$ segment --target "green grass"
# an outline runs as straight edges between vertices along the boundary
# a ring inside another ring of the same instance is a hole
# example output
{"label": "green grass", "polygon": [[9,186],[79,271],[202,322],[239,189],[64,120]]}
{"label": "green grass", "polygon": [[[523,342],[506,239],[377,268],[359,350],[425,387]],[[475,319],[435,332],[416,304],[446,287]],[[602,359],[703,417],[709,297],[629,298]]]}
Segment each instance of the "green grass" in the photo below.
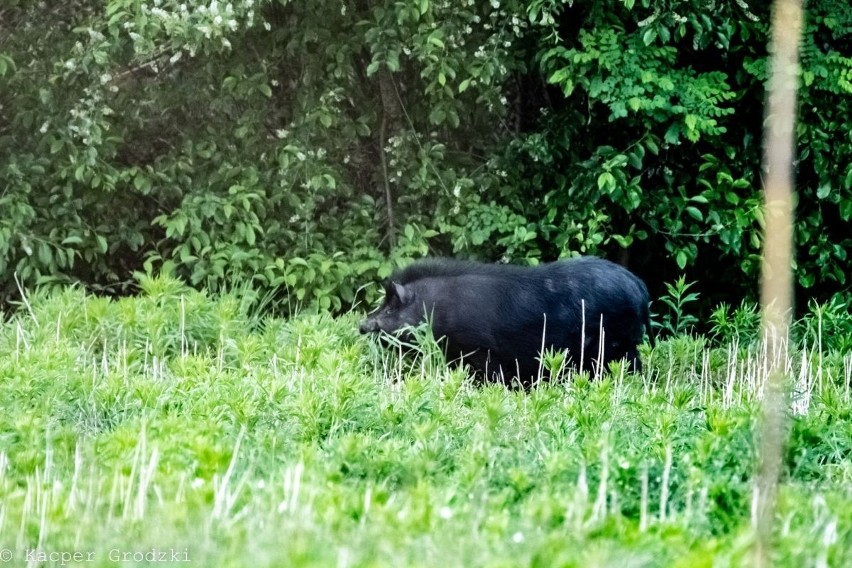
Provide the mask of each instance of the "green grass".
{"label": "green grass", "polygon": [[[287,321],[263,316],[247,291],[214,300],[166,278],[143,281],[143,296],[113,301],[71,290],[35,294],[0,329],[0,547],[13,555],[11,566],[27,566],[27,548],[56,554],[46,566],[147,566],[132,559],[153,548],[176,553],[190,562],[160,562],[155,565],[236,566],[748,566],[756,427],[762,381],[759,349],[748,345],[711,347],[703,338],[675,338],[643,352],[648,368],[642,377],[616,372],[600,381],[576,375],[526,392],[473,384],[459,371],[447,370],[434,353],[403,360],[356,335],[357,316],[303,315]],[[852,355],[809,348],[790,361],[796,395],[776,525],[776,563],[785,566],[852,566],[852,407],[849,389]],[[91,555],[92,562],[63,561],[60,553]]]}

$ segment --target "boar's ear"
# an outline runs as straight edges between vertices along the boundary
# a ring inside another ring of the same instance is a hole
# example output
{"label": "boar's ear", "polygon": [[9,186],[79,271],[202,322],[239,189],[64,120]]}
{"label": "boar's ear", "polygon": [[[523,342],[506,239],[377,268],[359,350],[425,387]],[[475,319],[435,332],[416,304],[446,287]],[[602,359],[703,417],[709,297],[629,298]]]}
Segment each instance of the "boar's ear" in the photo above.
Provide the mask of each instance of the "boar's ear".
{"label": "boar's ear", "polygon": [[399,299],[400,303],[405,304],[409,302],[412,296],[411,291],[406,288],[402,285],[396,282],[392,282],[392,286],[394,293]]}

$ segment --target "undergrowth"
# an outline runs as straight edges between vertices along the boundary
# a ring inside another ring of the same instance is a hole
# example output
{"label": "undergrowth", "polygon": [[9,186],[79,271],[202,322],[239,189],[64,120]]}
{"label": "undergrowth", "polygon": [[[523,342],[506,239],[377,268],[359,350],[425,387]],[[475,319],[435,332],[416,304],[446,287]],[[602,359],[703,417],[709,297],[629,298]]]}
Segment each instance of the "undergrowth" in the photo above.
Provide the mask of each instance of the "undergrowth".
{"label": "undergrowth", "polygon": [[[572,373],[526,391],[473,383],[462,371],[445,367],[434,345],[404,358],[357,335],[357,316],[300,315],[287,321],[264,315],[253,295],[242,289],[213,300],[168,278],[143,280],[141,297],[108,300],[73,289],[31,295],[0,328],[0,489],[0,548],[11,553],[12,565],[83,566],[148,565],[143,555],[154,550],[180,555],[158,564],[212,566],[677,566],[749,565],[755,442],[764,375],[759,344],[746,339],[742,313],[714,340],[682,334],[641,348],[646,370],[642,375],[625,374],[620,365],[600,380]],[[775,527],[777,565],[852,566],[850,490],[852,479],[851,356],[842,338],[824,335],[845,329],[840,312],[830,305],[811,321],[789,360],[791,429]],[[87,562],[32,556],[38,553],[92,553]]]}

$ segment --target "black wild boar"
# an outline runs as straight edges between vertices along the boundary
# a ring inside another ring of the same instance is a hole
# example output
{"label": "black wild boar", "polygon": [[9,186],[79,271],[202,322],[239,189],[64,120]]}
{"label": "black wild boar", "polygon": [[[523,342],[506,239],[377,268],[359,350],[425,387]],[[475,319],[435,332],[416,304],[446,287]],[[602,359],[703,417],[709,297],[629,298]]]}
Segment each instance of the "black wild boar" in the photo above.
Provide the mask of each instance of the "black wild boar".
{"label": "black wild boar", "polygon": [[433,334],[450,362],[469,364],[480,377],[508,383],[516,378],[527,387],[539,374],[541,349],[566,350],[574,367],[594,371],[597,365],[626,358],[634,371],[642,370],[637,348],[643,337],[643,328],[650,335],[648,291],[644,283],[625,268],[601,258],[583,257],[530,267],[465,262],[451,259],[423,259],[394,274],[385,284],[386,294],[384,304],[359,325],[360,333],[386,332],[411,339],[404,329],[429,320]]}

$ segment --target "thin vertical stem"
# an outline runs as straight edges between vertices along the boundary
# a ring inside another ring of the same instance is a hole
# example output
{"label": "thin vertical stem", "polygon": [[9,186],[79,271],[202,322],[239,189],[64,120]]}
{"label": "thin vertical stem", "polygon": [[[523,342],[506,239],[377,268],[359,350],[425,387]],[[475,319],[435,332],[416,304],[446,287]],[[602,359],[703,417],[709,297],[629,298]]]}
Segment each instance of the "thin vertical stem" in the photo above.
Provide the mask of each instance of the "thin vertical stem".
{"label": "thin vertical stem", "polygon": [[774,517],[777,488],[780,474],[782,453],[786,438],[786,395],[784,371],[787,353],[793,290],[792,271],[793,249],[793,163],[795,143],[796,92],[798,80],[798,52],[803,16],[802,0],[776,0],[773,13],[770,51],[772,59],[766,119],[764,128],[765,222],[764,255],[761,295],[767,376],[764,392],[764,412],[760,432],[760,464],[755,486],[757,500],[755,566],[771,566],[771,530]]}

